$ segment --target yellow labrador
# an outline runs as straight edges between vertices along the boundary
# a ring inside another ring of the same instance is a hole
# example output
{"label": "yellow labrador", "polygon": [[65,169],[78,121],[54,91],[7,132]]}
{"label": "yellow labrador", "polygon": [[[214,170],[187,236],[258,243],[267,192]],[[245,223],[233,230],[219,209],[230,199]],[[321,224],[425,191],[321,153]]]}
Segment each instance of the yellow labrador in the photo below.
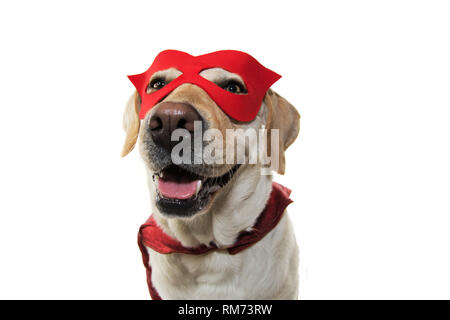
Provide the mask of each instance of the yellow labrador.
{"label": "yellow labrador", "polygon": [[[139,120],[140,98],[136,92],[129,100],[124,115],[125,142],[121,156],[127,155],[134,147],[138,139],[140,152],[146,166],[154,216],[157,223],[166,234],[179,241],[186,247],[215,244],[219,249],[202,255],[177,254],[161,254],[148,248],[152,273],[152,282],[163,299],[296,299],[298,295],[298,249],[290,219],[286,213],[274,229],[258,242],[238,254],[232,255],[221,249],[233,245],[241,231],[250,230],[265,207],[272,189],[272,175],[261,175],[261,163],[237,165],[233,163],[211,164],[174,165],[168,151],[173,145],[171,138],[172,128],[179,126],[192,130],[193,121],[200,121],[204,127],[217,129],[226,137],[226,129],[258,129],[263,128],[279,130],[278,173],[284,174],[285,166],[284,151],[298,136],[300,115],[293,106],[271,89],[267,91],[258,114],[253,121],[244,123],[229,118],[216,104],[203,89],[196,85],[185,83],[176,88],[148,112],[143,120]],[[182,200],[168,198],[158,190],[155,175],[188,180],[194,175],[203,182],[196,185],[195,197]],[[225,89],[235,92],[246,88],[239,76],[220,68],[203,70],[200,75],[219,85],[227,84]],[[147,90],[151,92],[168,83],[180,75],[178,70],[171,68],[154,74]],[[226,147],[230,141],[225,141]]]}

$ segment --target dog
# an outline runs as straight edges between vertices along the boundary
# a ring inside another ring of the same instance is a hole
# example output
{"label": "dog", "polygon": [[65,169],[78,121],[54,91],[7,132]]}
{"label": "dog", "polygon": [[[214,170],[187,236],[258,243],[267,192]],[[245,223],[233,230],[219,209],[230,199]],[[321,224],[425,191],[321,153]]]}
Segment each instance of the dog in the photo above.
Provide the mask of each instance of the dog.
{"label": "dog", "polygon": [[[251,231],[268,202],[272,191],[272,175],[261,174],[262,164],[237,163],[208,164],[204,161],[199,164],[175,165],[170,155],[173,144],[170,139],[174,129],[180,126],[192,132],[193,121],[198,121],[206,128],[214,128],[226,136],[226,129],[277,129],[280,149],[277,156],[278,167],[276,171],[282,175],[285,171],[285,151],[294,141],[298,135],[300,126],[300,115],[288,101],[271,89],[267,90],[256,116],[252,121],[244,122],[234,120],[223,111],[204,89],[194,83],[183,83],[164,97],[148,111],[143,119],[139,118],[142,100],[136,91],[128,100],[123,119],[123,124],[126,136],[121,156],[127,155],[138,143],[140,153],[145,164],[154,220],[163,233],[186,248],[215,248],[203,254],[191,254],[177,253],[163,254],[146,246],[143,253],[144,263],[148,263],[151,269],[149,281],[162,299],[298,299],[298,268],[299,260],[298,249],[292,224],[286,212],[281,217],[275,227],[257,242],[236,254],[230,254],[226,249],[232,247],[241,233]],[[245,84],[241,76],[219,67],[201,70],[200,76],[228,91],[239,94],[245,90]],[[195,196],[185,199],[184,190],[170,189],[170,181],[166,183],[170,192],[180,195],[172,200],[157,182],[161,177],[167,180],[199,181],[195,191]],[[146,90],[150,93],[168,84],[182,74],[174,67],[156,72],[152,77]],[[246,152],[253,147],[246,145]],[[229,141],[225,141],[225,147],[229,146]]]}

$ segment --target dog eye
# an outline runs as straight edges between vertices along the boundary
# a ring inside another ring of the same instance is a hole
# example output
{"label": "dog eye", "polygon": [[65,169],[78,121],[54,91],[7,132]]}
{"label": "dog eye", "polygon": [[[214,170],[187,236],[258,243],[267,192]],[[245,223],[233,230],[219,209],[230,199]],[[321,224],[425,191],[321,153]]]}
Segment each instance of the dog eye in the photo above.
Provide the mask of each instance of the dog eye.
{"label": "dog eye", "polygon": [[162,88],[166,85],[166,82],[163,80],[165,79],[157,78],[151,81],[148,87],[148,89],[153,90],[158,90]]}
{"label": "dog eye", "polygon": [[225,84],[221,86],[224,90],[228,91],[235,94],[241,94],[246,93],[246,90],[244,86],[238,82],[237,82],[233,80],[229,81]]}

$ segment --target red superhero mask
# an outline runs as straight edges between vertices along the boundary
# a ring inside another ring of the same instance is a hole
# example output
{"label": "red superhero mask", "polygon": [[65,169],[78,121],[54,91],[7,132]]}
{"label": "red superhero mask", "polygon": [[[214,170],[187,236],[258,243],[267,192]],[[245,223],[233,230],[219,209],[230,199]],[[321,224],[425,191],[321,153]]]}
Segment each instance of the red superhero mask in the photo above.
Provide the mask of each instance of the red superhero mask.
{"label": "red superhero mask", "polygon": [[[216,103],[225,113],[235,120],[244,122],[251,121],[256,117],[266,92],[281,76],[263,66],[255,59],[247,53],[231,50],[224,50],[198,56],[192,56],[184,52],[173,50],[165,50],[158,54],[153,63],[147,71],[142,74],[127,76],[136,88],[141,98],[140,119],[144,119],[147,112],[156,104],[181,84],[188,83],[194,84],[202,88]],[[243,94],[235,94],[220,87],[216,84],[200,76],[199,72],[212,68],[220,68],[240,76],[244,82],[247,92]],[[181,75],[158,90],[150,93],[146,92],[153,73],[175,67],[180,71]]]}

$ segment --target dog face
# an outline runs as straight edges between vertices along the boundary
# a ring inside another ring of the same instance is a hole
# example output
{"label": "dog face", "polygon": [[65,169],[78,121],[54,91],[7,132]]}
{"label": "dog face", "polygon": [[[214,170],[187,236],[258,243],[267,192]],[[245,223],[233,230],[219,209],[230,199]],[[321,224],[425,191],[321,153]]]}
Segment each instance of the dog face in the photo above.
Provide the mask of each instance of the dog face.
{"label": "dog face", "polygon": [[[245,171],[260,167],[261,163],[248,164],[249,156],[257,146],[247,141],[241,150],[235,143],[237,135],[231,136],[228,132],[237,132],[242,135],[250,129],[257,130],[264,128],[269,130],[268,141],[273,141],[270,137],[270,129],[277,129],[279,150],[277,157],[278,167],[277,172],[283,175],[285,166],[284,151],[297,137],[299,130],[299,114],[291,104],[270,89],[266,93],[264,100],[255,119],[249,122],[239,122],[228,117],[201,87],[190,83],[185,83],[173,90],[148,112],[143,120],[139,120],[140,98],[136,92],[129,100],[124,115],[124,128],[126,132],[126,138],[122,153],[122,157],[131,152],[139,136],[139,148],[149,173],[149,181],[153,201],[161,215],[173,218],[185,218],[207,213],[218,199],[236,183],[235,176]],[[201,71],[200,75],[223,89],[235,94],[246,94],[247,90],[246,85],[240,76],[219,68],[212,68]],[[159,90],[179,76],[181,72],[173,68],[154,73],[148,84],[147,93]],[[180,152],[190,161],[174,164],[173,153],[179,141],[173,141],[173,134],[179,129],[191,134],[188,139],[191,145]],[[210,131],[218,133],[214,136],[207,136]],[[201,131],[200,135],[192,134],[197,129]],[[203,152],[209,148],[214,152],[208,153]],[[264,150],[269,155],[271,150]],[[241,159],[239,153],[243,153]]]}

